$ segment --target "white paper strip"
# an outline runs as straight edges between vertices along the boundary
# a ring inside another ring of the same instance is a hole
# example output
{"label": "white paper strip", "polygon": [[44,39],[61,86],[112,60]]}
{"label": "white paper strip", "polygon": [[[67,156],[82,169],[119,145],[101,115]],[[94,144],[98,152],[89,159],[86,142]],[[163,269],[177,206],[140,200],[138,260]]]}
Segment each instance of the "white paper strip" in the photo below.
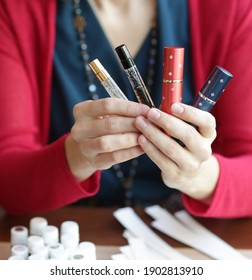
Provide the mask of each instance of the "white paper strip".
{"label": "white paper strip", "polygon": [[[134,253],[135,259],[152,259],[159,260],[157,259],[163,260],[161,259],[165,260],[166,258],[155,250],[154,250],[141,238],[136,237],[133,233],[128,230],[124,230],[123,235],[124,238],[127,239],[133,253]],[[134,252],[137,251],[136,253]],[[140,255],[141,253],[141,257]]]}
{"label": "white paper strip", "polygon": [[168,259],[178,260],[183,259],[189,259],[185,255],[181,254],[162,239],[150,229],[130,207],[125,207],[114,211],[114,216],[122,225],[136,236],[141,238],[153,249],[158,251],[163,256]]}
{"label": "white paper strip", "polygon": [[120,252],[129,260],[134,260],[135,258],[135,257],[132,251],[130,246],[128,245],[123,246],[119,247]]}
{"label": "white paper strip", "polygon": [[146,245],[145,241],[141,238],[129,238],[128,241],[135,260],[156,260],[161,259],[165,260],[165,257],[162,256],[152,249],[146,246]]}
{"label": "white paper strip", "polygon": [[[246,258],[236,250],[224,241],[212,233],[210,235],[208,230],[200,231],[198,226],[196,231],[192,230],[190,225],[190,229],[185,223],[191,224],[188,218],[187,222],[185,218],[181,213],[180,217],[183,217],[183,222],[177,219],[170,213],[164,209],[159,206],[155,205],[155,206],[148,207],[145,209],[147,213],[155,219],[156,219],[152,224],[155,228],[178,241],[183,243],[202,252],[215,259],[235,259],[237,260]],[[208,231],[208,234],[205,233]]]}
{"label": "white paper strip", "polygon": [[111,257],[112,260],[128,260],[124,254],[119,254],[121,253],[117,254],[113,254]]}
{"label": "white paper strip", "polygon": [[225,250],[227,254],[230,254],[230,259],[236,259],[240,256],[241,259],[247,259],[247,258],[236,250],[226,242],[209,230],[203,226],[197,221],[187,212],[184,210],[180,211],[179,211],[174,214],[176,218],[180,220],[183,223],[192,231],[199,235],[203,235],[207,243],[211,241],[209,240],[213,240],[215,243],[215,245],[220,253]]}
{"label": "white paper strip", "polygon": [[124,230],[123,235],[123,236],[125,239],[134,238],[136,237],[133,233],[128,230]]}

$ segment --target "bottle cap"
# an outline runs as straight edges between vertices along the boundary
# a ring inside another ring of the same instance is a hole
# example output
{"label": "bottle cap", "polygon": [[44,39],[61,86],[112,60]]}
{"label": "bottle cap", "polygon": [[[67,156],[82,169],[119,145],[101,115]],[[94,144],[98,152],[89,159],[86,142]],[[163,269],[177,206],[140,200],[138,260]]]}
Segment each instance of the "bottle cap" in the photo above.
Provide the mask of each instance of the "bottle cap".
{"label": "bottle cap", "polygon": [[92,242],[87,241],[79,243],[78,249],[79,247],[81,250],[89,260],[96,260],[96,247],[94,243]]}
{"label": "bottle cap", "polygon": [[28,260],[44,260],[43,256],[38,254],[32,254],[34,255],[30,255],[28,258]]}
{"label": "bottle cap", "polygon": [[94,73],[100,83],[101,83],[106,80],[107,80],[107,78],[111,76],[109,74],[103,66],[98,59],[96,59],[92,61],[89,64],[89,66]]}
{"label": "bottle cap", "polygon": [[70,260],[88,260],[88,259],[85,254],[80,248],[77,248],[71,252],[70,256]]}
{"label": "bottle cap", "polygon": [[57,227],[56,226],[48,225],[47,227],[43,229],[42,236],[43,240],[44,238],[45,245],[55,245],[59,243],[59,231]]}
{"label": "bottle cap", "polygon": [[32,256],[34,254],[38,254],[44,258],[42,259],[48,259],[49,255],[49,251],[47,247],[46,246],[36,245],[31,248],[31,252]]}
{"label": "bottle cap", "polygon": [[64,234],[62,235],[61,236],[61,243],[64,247],[66,249],[71,249],[76,248],[79,244],[79,236],[78,236],[71,234]]}
{"label": "bottle cap", "polygon": [[11,246],[18,245],[27,245],[28,233],[28,228],[25,227],[20,225],[21,226],[15,226],[11,228]]}
{"label": "bottle cap", "polygon": [[61,248],[61,249],[51,251],[51,253],[50,257],[54,259],[63,260],[68,260],[69,258],[69,251],[64,249],[65,248]]}
{"label": "bottle cap", "polygon": [[232,79],[233,75],[225,69],[219,66],[215,66],[215,67],[207,79],[205,83],[201,89],[199,93],[200,94],[210,102],[212,101],[214,103],[216,102],[224,91],[227,85],[230,81]]}
{"label": "bottle cap", "polygon": [[124,69],[128,69],[134,66],[135,64],[131,55],[128,49],[125,44],[123,44],[115,48],[115,50],[117,54]]}
{"label": "bottle cap", "polygon": [[10,260],[24,260],[26,259],[22,256],[18,255],[13,255],[15,256],[11,256],[7,259]]}
{"label": "bottle cap", "polygon": [[24,258],[25,259],[27,259],[29,254],[29,251],[27,246],[23,245],[15,245],[11,248],[11,252],[12,256],[20,256]]}
{"label": "bottle cap", "polygon": [[37,235],[42,236],[42,233],[44,229],[48,224],[48,222],[45,218],[41,217],[35,217],[30,220],[30,234],[33,235]]}
{"label": "bottle cap", "polygon": [[61,224],[61,228],[60,229],[61,235],[68,234],[74,235],[79,237],[79,226],[77,222],[73,221],[66,221]]}
{"label": "bottle cap", "polygon": [[173,82],[176,83],[182,82],[183,78],[184,64],[184,48],[180,47],[164,47],[164,57],[163,74],[163,78],[171,83]]}
{"label": "bottle cap", "polygon": [[48,246],[49,254],[49,258],[52,258],[52,254],[53,255],[55,251],[60,251],[64,250],[64,246],[60,243],[54,245],[50,245]]}
{"label": "bottle cap", "polygon": [[34,235],[32,235],[28,237],[28,246],[30,253],[32,248],[32,247],[37,245],[42,246],[44,246],[44,239],[40,236]]}

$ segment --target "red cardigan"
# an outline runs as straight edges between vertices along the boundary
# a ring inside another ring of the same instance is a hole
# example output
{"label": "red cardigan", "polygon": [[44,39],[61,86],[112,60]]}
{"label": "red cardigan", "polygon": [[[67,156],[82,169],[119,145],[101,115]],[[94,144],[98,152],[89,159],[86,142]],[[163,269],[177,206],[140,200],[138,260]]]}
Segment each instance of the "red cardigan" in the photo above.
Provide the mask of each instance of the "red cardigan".
{"label": "red cardigan", "polygon": [[[64,151],[64,137],[52,144],[47,146],[49,126],[52,67],[52,58],[54,49],[55,35],[56,0],[1,0],[0,5],[0,36],[1,40],[0,49],[0,108],[0,205],[12,214],[22,214],[28,212],[44,211],[60,207],[82,198],[95,194],[98,188],[100,172],[98,172],[80,185],[74,179],[67,164]],[[197,92],[215,65],[219,65],[227,69],[234,74],[234,78],[212,113],[216,116],[218,137],[213,146],[213,151],[219,162],[221,170],[219,179],[212,204],[209,208],[194,200],[184,196],[185,205],[190,212],[196,215],[223,217],[252,216],[252,174],[251,170],[252,162],[252,92],[251,86],[252,74],[252,38],[250,34],[252,30],[252,0],[189,0],[191,45],[195,92]]]}

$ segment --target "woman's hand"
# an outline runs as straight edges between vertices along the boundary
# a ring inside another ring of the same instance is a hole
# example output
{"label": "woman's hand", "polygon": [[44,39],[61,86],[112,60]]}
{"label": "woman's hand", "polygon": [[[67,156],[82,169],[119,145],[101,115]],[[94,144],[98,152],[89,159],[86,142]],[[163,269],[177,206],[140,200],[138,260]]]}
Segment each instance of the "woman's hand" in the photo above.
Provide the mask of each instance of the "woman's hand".
{"label": "woman's hand", "polygon": [[114,164],[123,162],[139,156],[144,152],[138,142],[139,132],[135,125],[135,118],[140,115],[147,115],[149,107],[138,103],[115,98],[107,98],[99,100],[82,102],[76,105],[73,111],[74,113],[75,123],[71,130],[71,134],[66,141],[66,152],[69,165],[72,172],[79,182],[85,179],[98,169],[108,169]]}
{"label": "woman's hand", "polygon": [[[219,170],[218,162],[212,154],[211,145],[216,136],[216,128],[215,118],[209,113],[184,104],[174,103],[171,108],[173,116],[153,108],[148,111],[147,117],[139,116],[136,120],[136,127],[143,133],[139,137],[138,141],[142,148],[146,153],[157,165],[160,169],[164,183],[168,186],[179,190],[194,198],[207,201],[212,193],[218,180]],[[178,139],[186,145],[183,147],[172,138]],[[198,127],[197,130],[188,123],[190,123]]]}

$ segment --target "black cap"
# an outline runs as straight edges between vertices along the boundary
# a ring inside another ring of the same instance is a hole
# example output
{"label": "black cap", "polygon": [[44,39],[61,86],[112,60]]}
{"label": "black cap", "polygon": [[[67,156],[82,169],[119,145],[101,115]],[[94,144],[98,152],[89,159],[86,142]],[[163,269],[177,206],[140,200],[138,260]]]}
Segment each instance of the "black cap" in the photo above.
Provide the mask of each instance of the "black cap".
{"label": "black cap", "polygon": [[131,55],[125,44],[123,44],[115,48],[115,50],[119,58],[124,69],[128,69],[134,66],[135,66],[135,64]]}

